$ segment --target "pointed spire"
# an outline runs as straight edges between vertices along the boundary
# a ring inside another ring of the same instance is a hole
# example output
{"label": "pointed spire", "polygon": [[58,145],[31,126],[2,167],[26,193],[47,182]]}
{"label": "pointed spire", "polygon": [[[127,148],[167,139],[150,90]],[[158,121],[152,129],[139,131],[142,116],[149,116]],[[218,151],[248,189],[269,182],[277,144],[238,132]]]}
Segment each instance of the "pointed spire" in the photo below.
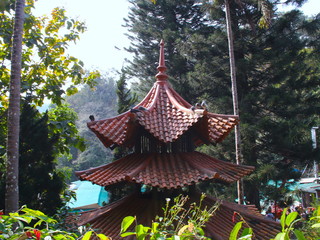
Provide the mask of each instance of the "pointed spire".
{"label": "pointed spire", "polygon": [[168,77],[166,73],[165,74],[166,69],[167,69],[165,65],[164,50],[164,42],[162,39],[160,43],[160,47],[159,64],[157,68],[158,72],[157,76],[156,74],[157,82],[166,81]]}

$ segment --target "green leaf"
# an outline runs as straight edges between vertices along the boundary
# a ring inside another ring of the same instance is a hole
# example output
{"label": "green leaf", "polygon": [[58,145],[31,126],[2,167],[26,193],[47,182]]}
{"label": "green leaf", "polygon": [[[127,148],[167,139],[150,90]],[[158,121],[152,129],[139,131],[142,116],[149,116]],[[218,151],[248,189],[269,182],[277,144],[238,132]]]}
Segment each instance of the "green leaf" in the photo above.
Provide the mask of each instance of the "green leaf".
{"label": "green leaf", "polygon": [[144,240],[145,238],[148,234],[142,234],[138,236],[137,240]]}
{"label": "green leaf", "polygon": [[135,229],[137,234],[137,236],[138,236],[144,233],[144,226],[142,224],[138,224],[140,225],[137,225]]}
{"label": "green leaf", "polygon": [[297,230],[294,230],[294,233],[298,240],[306,240],[306,239],[301,231]]}
{"label": "green leaf", "polygon": [[23,222],[30,223],[34,218],[26,216],[22,216],[24,217],[14,217],[14,219],[19,220]]}
{"label": "green leaf", "polygon": [[92,231],[89,231],[85,233],[82,239],[83,240],[90,240],[91,234],[92,236]]}
{"label": "green leaf", "polygon": [[102,234],[98,234],[96,235],[99,239],[104,240],[109,240],[109,239],[106,235]]}
{"label": "green leaf", "polygon": [[243,236],[248,235],[253,233],[253,232],[252,228],[245,228],[242,233],[241,236]]}
{"label": "green leaf", "polygon": [[281,232],[283,233],[278,233],[275,238],[275,240],[286,240],[285,236],[286,238],[286,233],[285,233]]}
{"label": "green leaf", "polygon": [[280,221],[282,228],[282,232],[284,232],[285,228],[286,224],[285,226],[286,220],[286,213],[287,209],[285,208],[283,211],[282,215],[281,216]]}
{"label": "green leaf", "polygon": [[126,232],[124,233],[123,233],[119,236],[123,237],[130,236],[130,235],[134,235],[137,233],[135,232]]}
{"label": "green leaf", "polygon": [[320,228],[320,223],[315,223],[317,224],[314,224],[310,227],[315,228]]}
{"label": "green leaf", "polygon": [[156,233],[157,231],[157,227],[158,229],[159,223],[157,222],[153,222],[152,225],[152,230],[151,228],[152,232],[152,233]]}
{"label": "green leaf", "polygon": [[287,226],[291,226],[289,225],[297,218],[298,214],[298,212],[292,212],[287,216],[285,221]]}
{"label": "green leaf", "polygon": [[253,234],[253,232],[252,228],[245,228],[242,233],[240,238],[237,240],[240,240],[251,239]]}
{"label": "green leaf", "polygon": [[237,222],[233,228],[230,234],[229,239],[230,240],[237,240],[237,237],[240,229],[241,229],[243,222],[241,221],[239,222]]}
{"label": "green leaf", "polygon": [[314,216],[316,217],[311,217],[310,220],[316,219],[320,219],[320,216]]}
{"label": "green leaf", "polygon": [[35,229],[37,226],[42,224],[43,220],[40,220],[36,222],[34,226]]}
{"label": "green leaf", "polygon": [[126,231],[131,225],[134,221],[135,219],[136,218],[132,216],[128,216],[124,218],[121,224],[121,229],[120,233],[122,233]]}
{"label": "green leaf", "polygon": [[0,232],[6,231],[5,230],[5,225],[2,223],[0,223]]}
{"label": "green leaf", "polygon": [[196,228],[199,234],[199,235],[204,236],[205,235],[204,230],[200,227],[198,227]]}
{"label": "green leaf", "polygon": [[78,89],[74,86],[70,86],[72,87],[67,88],[66,92],[67,96],[70,96],[78,92]]}

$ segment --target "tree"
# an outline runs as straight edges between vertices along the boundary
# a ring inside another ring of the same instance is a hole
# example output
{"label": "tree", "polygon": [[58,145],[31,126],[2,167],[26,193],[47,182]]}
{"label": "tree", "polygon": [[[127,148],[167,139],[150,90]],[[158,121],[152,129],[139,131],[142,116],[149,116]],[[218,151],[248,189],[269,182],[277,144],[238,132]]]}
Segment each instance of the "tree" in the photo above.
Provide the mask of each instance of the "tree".
{"label": "tree", "polygon": [[51,216],[62,206],[61,196],[66,188],[64,181],[64,177],[55,167],[55,155],[54,147],[61,136],[61,132],[50,136],[48,122],[48,113],[41,114],[33,107],[24,102],[22,110],[20,127],[21,125],[20,144],[20,155],[19,159],[20,165],[20,169],[24,169],[19,174],[20,203],[34,209],[40,210]]}
{"label": "tree", "polygon": [[[127,89],[126,84],[127,86],[125,70],[124,72],[123,68],[119,79],[117,82],[117,87],[116,92],[118,100],[117,103],[118,114],[120,114],[129,110],[130,110],[137,101],[137,97],[136,93],[132,94],[130,89]],[[114,149],[113,155],[114,153],[114,160],[116,160],[129,154],[129,151],[124,148],[120,146],[119,146]]]}
{"label": "tree", "polygon": [[116,91],[118,99],[117,106],[118,104],[118,114],[120,114],[129,110],[137,101],[137,96],[134,94],[132,94],[130,89],[127,89],[126,75],[123,69],[120,76],[120,77],[116,84],[117,84],[117,89]]}
{"label": "tree", "polygon": [[[232,30],[231,23],[230,9],[229,0],[225,0],[225,5],[226,23],[228,42],[229,56],[230,66],[231,88],[233,103],[233,114],[239,116],[238,95],[237,91],[236,70],[234,52],[233,34]],[[242,163],[241,156],[241,144],[240,127],[240,123],[237,123],[239,124],[235,126],[235,145],[236,161],[237,165]],[[238,202],[239,204],[243,204],[244,202],[243,189],[243,184],[242,180],[237,181]]]}
{"label": "tree", "polygon": [[[85,30],[83,23],[67,18],[63,9],[54,9],[51,19],[46,17],[36,18],[32,15],[33,0],[28,0],[26,8],[24,1],[17,0],[15,9],[11,9],[11,1],[5,1],[3,12],[0,17],[0,28],[1,26],[0,39],[1,62],[0,71],[1,78],[0,91],[0,104],[1,112],[5,112],[9,104],[8,114],[7,155],[8,159],[7,164],[7,190],[6,199],[8,204],[6,211],[11,212],[18,209],[18,159],[19,117],[20,91],[23,98],[28,97],[33,105],[41,106],[46,98],[57,104],[61,104],[63,98],[63,94],[74,94],[77,90],[76,86],[82,83],[86,83],[92,85],[97,74],[95,71],[85,76],[83,68],[83,63],[74,57],[66,55],[65,51],[70,41],[75,41],[79,38],[79,34]],[[66,91],[61,88],[67,81],[71,81],[72,84]],[[15,10],[15,23],[14,32],[12,29],[13,10]],[[10,75],[7,66],[12,66],[12,72]],[[10,90],[10,99],[8,102],[8,93]],[[13,42],[11,42],[11,36],[13,36]],[[21,79],[21,88],[19,83]],[[23,63],[21,66],[21,58]]]}
{"label": "tree", "polygon": [[[230,0],[224,0],[227,33],[230,68],[231,88],[233,104],[233,114],[239,116],[239,108],[237,88],[236,73],[236,68],[234,52],[234,43],[233,36],[231,15],[230,6]],[[265,27],[269,27],[271,20],[271,10],[272,6],[268,1],[262,0],[258,0],[258,4],[260,5],[262,16],[259,21],[259,25]],[[235,146],[236,164],[242,164],[241,148],[240,123],[235,126]],[[244,204],[243,188],[243,184],[242,180],[237,181],[238,203],[240,204]],[[243,10],[244,1],[239,0],[235,1]],[[250,23],[251,29],[255,29],[255,27],[251,21]],[[249,21],[252,19],[250,17]]]}
{"label": "tree", "polygon": [[185,42],[196,32],[206,34],[209,28],[206,24],[207,20],[200,6],[195,1],[191,0],[186,1],[178,0],[171,1],[167,0],[158,1],[154,4],[148,0],[129,0],[132,4],[128,18],[126,19],[126,26],[129,30],[130,34],[128,36],[133,45],[126,50],[134,54],[133,60],[130,65],[126,70],[129,77],[137,78],[140,82],[134,90],[139,94],[144,95],[150,88],[155,80],[156,69],[158,60],[158,44],[162,38],[166,43],[166,56],[169,80],[179,92],[183,94],[185,99],[191,102],[197,101],[189,90],[190,88],[186,80],[186,74],[192,70],[194,66],[194,62],[188,59],[180,53],[180,46]]}
{"label": "tree", "polygon": [[21,76],[22,42],[23,33],[24,15],[24,10],[25,0],[16,0],[15,12],[15,16],[12,47],[11,60],[10,94],[9,100],[8,115],[7,154],[6,189],[5,202],[6,202],[5,209],[7,213],[14,212],[19,209],[19,189],[18,185],[19,167],[19,132],[20,110],[20,86]]}
{"label": "tree", "polygon": [[[310,123],[316,120],[314,113],[318,106],[313,100],[315,91],[312,86],[314,79],[319,73],[319,69],[311,67],[307,62],[312,58],[313,52],[317,47],[313,39],[319,20],[307,20],[298,12],[294,11],[284,15],[277,15],[270,29],[257,29],[254,33],[242,26],[235,29],[235,42],[238,71],[239,87],[241,122],[243,127],[242,134],[244,138],[243,151],[245,163],[258,167],[254,178],[246,182],[249,188],[246,192],[247,199],[259,207],[259,190],[266,186],[268,181],[264,181],[256,175],[263,172],[263,167],[269,163],[275,163],[289,160],[295,163],[293,167],[297,167],[298,163],[310,158],[310,146],[310,140],[309,135]],[[275,100],[274,105],[275,109],[271,110],[264,104],[272,99]],[[243,20],[235,13],[233,20],[237,22],[234,26],[239,26]],[[300,111],[305,121],[294,120]],[[313,96],[302,103],[302,99],[306,97],[307,92]],[[285,179],[288,176],[279,173],[278,177]],[[303,29],[307,28],[311,30],[311,24],[313,29],[306,34]],[[308,110],[302,114],[301,108]],[[270,142],[275,140],[277,147]],[[306,51],[312,54],[301,54]],[[313,46],[311,51],[310,42]],[[275,81],[276,85],[271,84]],[[272,135],[273,140],[269,139]],[[299,85],[299,89],[295,88]],[[310,101],[309,105],[306,101]]]}
{"label": "tree", "polygon": [[[77,86],[84,84],[92,86],[95,84],[95,80],[99,75],[98,71],[87,72],[85,71],[83,62],[76,58],[67,54],[66,50],[71,42],[76,42],[79,38],[81,33],[85,32],[86,28],[83,22],[68,18],[64,9],[58,8],[54,8],[50,16],[35,17],[32,12],[34,5],[34,0],[28,0],[25,10],[26,14],[24,29],[22,60],[23,60],[21,81],[22,83],[21,92],[21,96],[27,96],[34,105],[39,106],[43,106],[45,98],[46,99],[57,105],[62,104],[65,95],[72,95],[78,91]],[[9,77],[7,66],[10,66],[10,50],[12,45],[9,40],[12,33],[12,20],[11,9],[8,9],[1,15],[0,24],[2,30],[0,33],[1,44],[0,49],[2,53],[0,57],[1,63],[0,71],[2,78],[2,83],[0,86],[1,95],[0,99],[2,107],[7,107],[8,103],[7,97],[9,81]],[[61,88],[68,84],[67,88]]]}
{"label": "tree", "polygon": [[[314,57],[319,48],[319,41],[314,37],[318,34],[319,18],[308,19],[298,11],[291,11],[285,14],[274,12],[271,28],[252,28],[252,23],[258,22],[262,15],[257,2],[243,0],[241,5],[230,1],[231,19],[233,28],[235,61],[237,70],[238,100],[241,119],[242,151],[244,164],[256,166],[256,173],[245,181],[246,187],[246,200],[260,207],[260,192],[270,179],[287,179],[280,170],[276,178],[267,167],[270,163],[275,165],[283,161],[291,161],[290,167],[297,168],[309,159],[313,159],[315,152],[311,153],[310,132],[310,127],[320,121],[316,113],[319,108],[319,69],[317,64],[311,63],[320,59]],[[228,114],[232,113],[232,103],[231,99],[227,36],[225,27],[226,21],[222,1],[217,5],[211,5],[211,11],[206,11],[206,21],[202,23],[203,28],[191,27],[194,31],[185,36],[186,30],[176,33],[183,41],[175,41],[175,53],[169,52],[168,55],[172,54],[182,56],[189,67],[185,71],[181,81],[189,88],[188,96],[190,100],[207,99],[210,111]],[[160,26],[173,24],[177,21],[169,22],[159,9],[164,6],[166,1],[158,1],[155,6],[151,3],[147,5],[151,12],[145,16],[146,4],[142,1],[135,1],[135,9],[130,16],[136,19],[130,27],[132,34],[141,30],[150,34],[137,33],[139,37],[138,44],[132,46],[132,51],[142,58],[140,68],[150,68],[150,64],[145,64],[144,51],[152,48],[151,41],[154,32],[158,32]],[[201,150],[221,159],[235,159],[231,137],[214,147],[202,147]],[[304,1],[289,1],[299,3]],[[190,3],[189,8],[195,7]],[[158,24],[157,19],[163,20]],[[177,89],[184,96],[184,92]],[[151,27],[150,21],[155,24]],[[174,61],[174,57],[168,61]],[[175,72],[176,68],[170,71]],[[143,81],[149,78],[144,77]]]}

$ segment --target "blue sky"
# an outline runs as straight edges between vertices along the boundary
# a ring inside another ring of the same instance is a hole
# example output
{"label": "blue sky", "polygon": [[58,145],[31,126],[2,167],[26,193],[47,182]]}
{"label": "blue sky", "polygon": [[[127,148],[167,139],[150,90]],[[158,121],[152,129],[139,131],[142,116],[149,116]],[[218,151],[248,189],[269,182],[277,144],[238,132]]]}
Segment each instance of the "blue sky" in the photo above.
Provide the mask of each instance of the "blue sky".
{"label": "blue sky", "polygon": [[66,9],[67,15],[73,18],[77,18],[85,22],[88,30],[80,36],[80,41],[75,45],[71,45],[68,50],[69,54],[81,59],[85,63],[85,67],[88,69],[96,68],[103,71],[108,71],[113,68],[120,70],[124,63],[124,59],[130,57],[127,52],[121,49],[129,46],[129,41],[125,35],[126,29],[122,26],[124,23],[123,18],[127,16],[129,4],[126,0],[116,0],[112,1],[108,0],[37,0],[35,7],[35,14],[38,15],[49,14],[54,7],[62,6]]}
{"label": "blue sky", "polygon": [[[98,69],[102,71],[109,71],[112,69],[120,70],[124,63],[124,59],[132,57],[122,48],[129,46],[129,41],[125,35],[126,29],[122,26],[124,23],[123,18],[127,17],[129,4],[126,0],[90,0],[37,0],[35,8],[35,14],[38,15],[49,14],[54,7],[63,6],[66,10],[68,16],[85,21],[88,29],[81,37],[80,41],[76,45],[72,45],[68,51],[70,55],[72,55],[80,59],[84,62],[87,69]],[[310,0],[303,6],[303,11],[310,16],[320,12],[320,0]]]}

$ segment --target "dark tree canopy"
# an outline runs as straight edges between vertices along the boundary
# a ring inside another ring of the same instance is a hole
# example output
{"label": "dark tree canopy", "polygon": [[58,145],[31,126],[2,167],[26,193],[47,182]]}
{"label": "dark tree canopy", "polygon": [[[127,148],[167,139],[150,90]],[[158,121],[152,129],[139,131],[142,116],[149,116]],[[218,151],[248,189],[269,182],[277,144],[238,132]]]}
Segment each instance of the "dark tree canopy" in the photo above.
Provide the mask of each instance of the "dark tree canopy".
{"label": "dark tree canopy", "polygon": [[[26,102],[22,105],[21,120],[20,139],[19,176],[20,206],[25,205],[31,208],[40,210],[52,216],[58,208],[62,206],[62,202],[60,196],[65,189],[64,176],[57,171],[55,167],[55,163],[54,146],[59,137],[58,135],[49,137],[48,123],[48,114],[41,115],[36,109]],[[4,199],[4,191],[1,191],[1,199]],[[3,209],[3,203],[1,202],[0,208]]]}

